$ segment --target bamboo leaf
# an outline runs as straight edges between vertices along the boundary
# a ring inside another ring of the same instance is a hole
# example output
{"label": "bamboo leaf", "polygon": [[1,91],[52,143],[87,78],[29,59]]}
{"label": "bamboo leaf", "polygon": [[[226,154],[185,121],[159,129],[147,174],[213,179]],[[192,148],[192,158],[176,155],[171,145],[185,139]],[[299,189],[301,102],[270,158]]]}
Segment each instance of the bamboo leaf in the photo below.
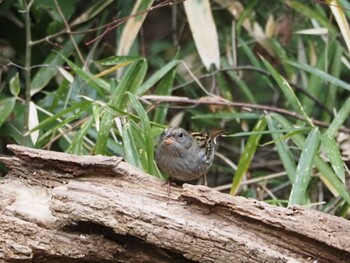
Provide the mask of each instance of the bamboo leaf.
{"label": "bamboo leaf", "polygon": [[350,113],[350,98],[349,96],[341,108],[338,113],[333,120],[326,132],[326,135],[333,137],[337,132],[342,125],[348,117]]}
{"label": "bamboo leaf", "polygon": [[310,126],[314,126],[311,120],[307,115],[304,110],[302,106],[292,89],[289,84],[273,67],[266,59],[261,56],[260,56],[263,62],[266,67],[271,73],[273,77],[278,84],[284,94],[286,98],[290,103],[294,110],[304,117],[304,119],[308,122]]}
{"label": "bamboo leaf", "polygon": [[0,101],[0,128],[4,122],[12,112],[15,106],[16,98],[12,97],[8,98],[7,98]]}
{"label": "bamboo leaf", "polygon": [[10,83],[10,91],[13,96],[17,97],[20,91],[20,88],[19,75],[17,72],[15,76],[11,78]]}
{"label": "bamboo leaf", "polygon": [[[295,176],[296,166],[292,153],[289,148],[287,144],[282,140],[279,139],[282,137],[278,137],[278,135],[274,133],[271,134],[277,149],[277,151],[280,157],[284,167],[286,171],[290,181],[293,184],[295,181]],[[268,126],[270,130],[276,130],[276,126],[275,122],[271,117],[269,114],[266,118],[267,118]]]}
{"label": "bamboo leaf", "polygon": [[216,119],[225,120],[244,119],[259,119],[261,116],[261,114],[253,113],[242,112],[234,113],[225,113],[219,112],[221,113],[205,114],[199,114],[195,116],[192,117],[192,119]]}
{"label": "bamboo leaf", "polygon": [[[54,52],[49,55],[43,64],[46,65],[50,65],[47,67],[41,67],[35,74],[31,84],[31,96],[41,91],[51,80],[58,72],[58,67],[62,65],[64,61],[64,57],[69,57],[74,50],[74,46],[71,40],[67,40],[60,49],[60,53],[56,53]],[[77,44],[83,39],[84,35],[85,34],[81,34],[74,37]],[[83,27],[87,27],[87,25]]]}
{"label": "bamboo leaf", "polygon": [[[138,61],[129,66],[124,74],[121,79],[118,85],[114,88],[112,87],[113,92],[109,101],[109,105],[117,111],[124,111],[126,106],[126,96],[127,92],[134,93],[138,90],[143,80],[147,70],[147,62],[143,59],[139,59]],[[112,126],[115,115],[108,111],[103,114],[101,120],[100,127],[100,131],[97,138],[96,143],[95,154],[103,154],[106,150],[109,132],[111,131]],[[130,135],[131,137],[131,131],[129,131]]]}
{"label": "bamboo leaf", "polygon": [[[317,154],[315,157],[314,162],[316,167],[319,171],[321,173],[320,178],[326,186],[332,193],[335,196],[341,195],[346,202],[350,204],[350,197],[348,192],[346,188],[342,182],[338,178],[333,171],[329,165]],[[278,114],[270,114],[274,120],[280,124],[283,128],[288,129],[292,128],[291,124],[282,116]],[[295,144],[301,149],[304,147],[305,142],[305,138],[300,134],[298,134],[292,137]]]}
{"label": "bamboo leaf", "polygon": [[128,55],[131,47],[142,25],[145,18],[148,13],[147,12],[134,17],[132,17],[134,14],[139,13],[147,9],[151,6],[154,1],[155,0],[137,0],[132,11],[130,19],[128,19],[120,38],[119,45],[117,53],[119,55]]}
{"label": "bamboo leaf", "polygon": [[144,140],[144,145],[138,145],[139,149],[141,147],[145,149],[146,153],[145,158],[147,159],[142,163],[147,163],[147,166],[143,168],[149,173],[155,175],[157,175],[157,171],[154,164],[154,142],[152,137],[151,136],[151,127],[149,119],[147,114],[141,104],[133,94],[129,93],[128,94],[128,95],[131,101],[131,103],[136,111],[140,119],[141,123],[143,142]]}
{"label": "bamboo leaf", "polygon": [[339,1],[335,0],[326,0],[336,20],[342,34],[344,40],[348,49],[348,52],[350,52],[350,33],[349,24],[346,18],[344,11],[346,9],[342,8],[339,8],[340,4]]}
{"label": "bamboo leaf", "polygon": [[345,172],[344,165],[338,145],[334,138],[327,135],[323,135],[321,138],[322,146],[328,157],[332,167],[335,173],[342,182],[345,183]]}
{"label": "bamboo leaf", "polygon": [[193,0],[189,1],[185,1],[184,6],[193,38],[199,54],[203,63],[207,70],[210,70],[212,64],[214,64],[216,68],[220,68],[220,52],[219,47],[218,36],[209,0]]}
{"label": "bamboo leaf", "polygon": [[288,205],[297,205],[295,204],[301,205],[311,176],[312,168],[314,163],[314,159],[318,149],[320,138],[320,133],[318,128],[314,128],[309,134],[307,138],[300,157],[298,165],[296,170],[295,181],[292,187]]}
{"label": "bamboo leaf", "polygon": [[82,124],[79,130],[74,137],[67,150],[68,153],[77,154],[84,154],[83,149],[83,144],[84,138],[87,134],[92,126],[94,122],[94,118],[90,117],[89,117],[87,121]]}
{"label": "bamboo leaf", "polygon": [[[262,134],[258,133],[260,134],[254,134],[250,136],[247,142],[243,152],[239,160],[236,172],[233,179],[232,185],[230,191],[230,195],[234,195],[236,194],[243,179],[249,167],[253,157],[259,144]],[[263,116],[256,124],[254,128],[253,127],[253,132],[260,132],[264,130],[265,130],[267,122],[266,123],[266,118]]]}
{"label": "bamboo leaf", "polygon": [[135,140],[133,137],[130,126],[130,125],[131,124],[124,120],[122,132],[123,143],[124,149],[124,158],[127,162],[136,167],[143,169],[141,162],[139,158],[139,154],[137,150],[137,148],[135,144]]}
{"label": "bamboo leaf", "polygon": [[350,84],[342,80],[331,75],[326,72],[314,67],[304,64],[289,61],[286,62],[293,66],[300,69],[315,75],[319,77],[325,81],[332,83],[334,85],[344,89],[350,91]]}
{"label": "bamboo leaf", "polygon": [[[174,83],[176,72],[176,67],[173,67],[162,79],[158,85],[158,86],[154,93],[156,95],[164,95],[166,96],[171,94],[173,85]],[[168,107],[156,107],[155,113],[154,114],[153,121],[157,123],[164,123],[165,121],[168,110]]]}
{"label": "bamboo leaf", "polygon": [[[136,95],[141,95],[145,93],[147,91],[159,81],[166,76],[166,75],[177,67],[180,61],[178,60],[173,60],[154,73],[147,81],[145,81],[137,91]],[[163,94],[161,95],[167,95],[165,94],[161,93]]]}
{"label": "bamboo leaf", "polygon": [[[28,129],[30,130],[38,125],[39,123],[38,115],[35,103],[31,101],[30,100],[29,108],[29,112]],[[35,130],[37,131],[30,132],[30,137],[32,141],[33,145],[34,144],[37,142],[39,135],[39,130]]]}

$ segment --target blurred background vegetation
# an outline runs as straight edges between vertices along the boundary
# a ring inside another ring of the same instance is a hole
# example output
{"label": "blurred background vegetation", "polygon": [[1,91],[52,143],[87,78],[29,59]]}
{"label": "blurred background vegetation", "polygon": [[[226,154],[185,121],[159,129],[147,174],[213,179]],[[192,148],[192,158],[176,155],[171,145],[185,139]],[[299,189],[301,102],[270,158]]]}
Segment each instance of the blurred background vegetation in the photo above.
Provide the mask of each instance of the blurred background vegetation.
{"label": "blurred background vegetation", "polygon": [[10,143],[83,155],[98,154],[124,156],[125,160],[155,176],[162,177],[154,162],[154,150],[159,136],[168,125],[180,126],[193,131],[225,127],[227,135],[219,138],[217,155],[208,176],[210,186],[224,192],[246,196],[283,206],[299,204],[344,217],[349,217],[349,176],[347,166],[350,155],[349,127],[350,35],[349,29],[350,3],[344,0],[322,1],[197,0],[177,1],[137,0],[133,1],[111,0],[1,0],[0,8],[0,153],[7,154],[6,145]]}

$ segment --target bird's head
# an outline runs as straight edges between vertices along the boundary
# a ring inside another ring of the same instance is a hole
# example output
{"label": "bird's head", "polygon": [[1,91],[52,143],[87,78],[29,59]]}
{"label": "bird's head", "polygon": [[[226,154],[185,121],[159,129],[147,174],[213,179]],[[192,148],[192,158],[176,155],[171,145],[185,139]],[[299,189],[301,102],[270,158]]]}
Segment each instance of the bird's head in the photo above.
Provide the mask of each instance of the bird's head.
{"label": "bird's head", "polygon": [[169,127],[164,133],[163,137],[162,138],[162,142],[164,146],[170,149],[175,149],[180,150],[180,149],[184,150],[190,148],[193,142],[193,138],[192,137],[187,131],[182,128],[178,127]]}

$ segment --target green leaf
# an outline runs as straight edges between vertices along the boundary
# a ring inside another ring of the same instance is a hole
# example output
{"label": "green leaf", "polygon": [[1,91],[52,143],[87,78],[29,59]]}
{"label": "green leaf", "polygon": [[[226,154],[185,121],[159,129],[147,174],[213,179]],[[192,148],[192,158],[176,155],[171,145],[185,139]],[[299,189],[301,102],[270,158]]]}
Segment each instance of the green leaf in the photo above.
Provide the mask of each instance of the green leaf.
{"label": "green leaf", "polygon": [[139,153],[135,144],[135,139],[134,139],[130,128],[130,124],[126,120],[123,124],[122,133],[123,142],[124,150],[124,159],[130,164],[143,170],[140,159],[139,158]]}
{"label": "green leaf", "polygon": [[[323,99],[322,95],[326,93],[321,93],[324,88],[326,88],[321,84],[323,84],[323,80],[317,76],[312,74],[309,78],[307,82],[307,87],[306,89],[309,94],[319,99],[319,100]],[[314,110],[315,106],[315,101],[310,99],[309,97],[304,95],[300,95],[300,101],[307,114],[311,114]],[[328,60],[328,56],[331,56],[331,53],[333,53],[334,49],[331,49],[333,50],[329,50],[330,54],[328,54],[328,49],[327,51],[322,53],[318,58],[317,64],[313,67],[318,68],[325,68],[326,61]]]}
{"label": "green leaf", "polygon": [[334,138],[327,135],[322,135],[321,140],[323,148],[327,155],[335,173],[342,182],[345,183],[345,171],[344,166],[338,144],[337,143]]}
{"label": "green leaf", "polygon": [[[131,103],[136,111],[140,119],[141,123],[142,132],[142,136],[144,139],[144,148],[146,151],[146,157],[147,165],[144,170],[151,174],[156,175],[156,169],[154,165],[154,141],[152,137],[151,136],[151,127],[149,119],[147,114],[141,104],[133,94],[129,93],[128,94],[128,95],[131,101]],[[140,145],[138,145],[138,147],[143,147]]]}
{"label": "green leaf", "polygon": [[96,63],[106,66],[118,65],[122,64],[126,64],[134,62],[136,62],[142,58],[138,56],[113,56],[100,60],[96,61]]}
{"label": "green leaf", "polygon": [[327,135],[331,137],[334,137],[337,132],[342,125],[348,117],[350,113],[350,98],[349,96],[335,117],[326,132],[326,136]]}
{"label": "green leaf", "polygon": [[[59,129],[76,119],[77,119],[87,112],[87,108],[82,107],[77,111],[76,111],[71,115],[62,120],[59,121],[54,127],[50,128],[47,132],[40,136],[39,140],[37,141],[36,145],[41,147],[41,146],[45,141],[46,138],[51,135],[56,133]],[[36,129],[31,130],[30,132],[37,129],[38,126],[34,128]]]}
{"label": "green leaf", "polygon": [[85,136],[86,136],[93,124],[94,120],[91,116],[87,121],[82,124],[81,127],[74,137],[67,150],[68,153],[77,154],[79,155],[84,154],[83,148],[83,144]]}
{"label": "green leaf", "polygon": [[13,96],[17,97],[20,91],[20,88],[19,75],[17,72],[16,74],[12,79],[11,77],[10,84],[10,91]]}
{"label": "green leaf", "polygon": [[243,132],[232,134],[222,135],[225,137],[238,137],[254,135],[272,134],[281,133],[292,133],[292,135],[297,134],[295,133],[300,133],[311,130],[309,129],[311,128],[296,128],[292,129],[285,129],[283,130],[279,129],[264,131]]}
{"label": "green leaf", "polygon": [[296,171],[295,182],[292,187],[291,193],[288,204],[289,206],[297,204],[297,205],[301,205],[306,192],[307,187],[311,176],[312,168],[314,163],[314,159],[318,149],[320,138],[320,133],[318,128],[314,128],[309,134],[304,145],[299,161]]}
{"label": "green leaf", "polygon": [[[60,53],[56,53],[54,52],[49,55],[43,64],[50,66],[45,67],[41,67],[34,77],[31,84],[31,96],[41,91],[51,80],[57,74],[58,70],[57,66],[61,66],[63,64],[64,60],[62,56],[69,57],[72,53],[74,49],[74,45],[69,38],[63,45],[60,49]],[[81,34],[74,37],[77,44],[80,42],[85,35]],[[90,26],[87,25],[83,27]],[[83,28],[80,29],[83,30]]]}
{"label": "green leaf", "polygon": [[305,120],[309,123],[310,126],[314,126],[311,120],[304,111],[302,106],[292,89],[289,84],[273,67],[266,59],[261,56],[260,56],[263,62],[266,67],[271,73],[273,77],[278,84],[287,99],[290,103],[293,108],[301,115],[303,116]]}
{"label": "green leaf", "polygon": [[[277,151],[279,155],[282,162],[283,166],[286,171],[290,181],[293,184],[295,181],[295,177],[296,165],[291,151],[287,144],[282,140],[281,141],[277,134],[273,133],[271,135],[274,141],[275,146],[276,144]],[[276,124],[269,114],[266,118],[267,118],[268,126],[270,130],[276,130]]]}
{"label": "green leaf", "polygon": [[113,92],[111,98],[110,103],[113,107],[117,108],[124,109],[126,104],[126,93],[128,92],[133,93],[137,93],[140,88],[142,82],[143,82],[147,69],[147,63],[145,59],[140,59],[135,63],[128,68],[117,87]]}
{"label": "green leaf", "polygon": [[350,91],[350,84],[335,77],[317,68],[304,64],[297,63],[295,62],[290,61],[286,62],[288,63],[295,67],[315,75],[324,80],[325,81],[329,82],[334,85],[344,89]]}
{"label": "green leaf", "polygon": [[328,17],[325,16],[319,9],[315,8],[318,5],[313,5],[313,8],[311,8],[307,5],[303,1],[286,1],[286,5],[287,4],[297,11],[297,13],[299,13],[303,15],[311,20],[315,20],[321,24],[323,26],[327,28],[331,31],[332,34],[336,34],[337,32],[336,28],[330,23]]}
{"label": "green leaf", "polygon": [[[335,49],[334,54],[332,58],[332,62],[330,65],[330,74],[336,78],[340,78],[341,73],[343,64],[342,61],[343,51],[343,47],[342,47],[340,42],[336,41],[338,42],[335,42]],[[324,102],[326,108],[331,109],[337,104],[337,97],[338,91],[333,84],[329,84],[329,87],[325,88],[327,89],[324,96],[325,99]],[[330,122],[331,116],[325,112],[323,112],[321,119],[326,122]]]}
{"label": "green leaf", "polygon": [[[128,67],[116,88],[111,88],[113,91],[109,103],[116,111],[124,111],[126,107],[126,92],[135,93],[140,86],[143,80],[147,70],[147,62],[143,59],[141,59]],[[97,138],[96,143],[95,154],[104,154],[106,150],[108,138],[109,133],[112,127],[113,119],[116,115],[109,111],[104,113],[101,119],[100,127],[100,131]]]}
{"label": "green leaf", "polygon": [[[249,167],[253,157],[259,144],[262,134],[258,133],[260,134],[255,134],[250,136],[247,142],[243,152],[239,160],[236,172],[234,176],[232,185],[230,191],[230,195],[234,195],[236,194],[243,179]],[[267,124],[266,120],[267,119],[263,116],[256,124],[254,128],[253,127],[253,132],[260,132],[264,130],[265,130]]]}
{"label": "green leaf", "polygon": [[223,113],[219,112],[221,113],[205,114],[199,114],[195,116],[192,117],[192,119],[216,119],[225,120],[244,119],[259,119],[261,116],[261,114],[253,113],[242,112],[236,113]]}
{"label": "green leaf", "polygon": [[[342,182],[338,178],[333,171],[329,165],[317,154],[314,160],[314,164],[321,174],[320,177],[323,182],[327,187],[333,194],[335,196],[341,195],[350,205],[350,197],[348,192],[346,188]],[[274,120],[285,129],[291,129],[292,125],[282,116],[278,114],[272,113],[271,115]],[[301,149],[304,147],[305,141],[305,137],[300,134],[298,134],[292,137],[295,144]]]}
{"label": "green leaf", "polygon": [[60,121],[60,118],[67,114],[75,115],[74,114],[75,112],[80,111],[85,111],[89,108],[92,103],[93,102],[88,101],[84,101],[82,102],[73,104],[72,106],[48,118],[43,121],[37,126],[30,130],[30,132],[32,132],[36,130],[41,129],[48,125],[54,123],[52,122]]}
{"label": "green leaf", "polygon": [[145,93],[147,91],[159,81],[165,77],[165,75],[172,71],[175,67],[176,68],[180,61],[178,60],[173,60],[167,64],[160,69],[156,72],[146,81],[145,81],[137,91],[136,95],[141,95]]}
{"label": "green leaf", "polygon": [[95,78],[94,75],[89,72],[85,71],[64,56],[62,54],[62,59],[66,61],[66,62],[73,71],[80,77],[84,80],[86,81],[86,83],[96,90],[100,95],[104,97],[106,93],[110,93],[110,84],[107,82],[99,78]]}
{"label": "green leaf", "polygon": [[[297,134],[301,134],[307,131],[309,131],[313,128],[298,128],[300,129],[296,129],[292,130],[286,134],[280,137],[275,140],[267,142],[261,145],[261,146],[265,146],[275,142],[285,140],[289,138],[291,138]],[[284,130],[287,131],[289,130]],[[274,134],[273,132],[272,134]]]}
{"label": "green leaf", "polygon": [[12,112],[14,108],[16,100],[16,98],[12,97],[11,98],[7,98],[0,101],[0,128],[2,125],[8,117]]}
{"label": "green leaf", "polygon": [[[170,95],[172,90],[173,85],[176,73],[176,67],[173,67],[161,80],[157,88],[154,93],[156,95]],[[155,113],[154,114],[153,121],[157,123],[164,123],[168,111],[168,107],[156,107]]]}

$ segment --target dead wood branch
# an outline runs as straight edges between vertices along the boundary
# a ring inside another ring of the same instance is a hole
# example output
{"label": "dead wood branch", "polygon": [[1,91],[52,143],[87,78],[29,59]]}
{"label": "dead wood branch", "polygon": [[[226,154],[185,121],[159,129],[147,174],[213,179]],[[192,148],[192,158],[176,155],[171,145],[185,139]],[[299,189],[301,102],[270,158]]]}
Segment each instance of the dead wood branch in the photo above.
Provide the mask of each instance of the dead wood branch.
{"label": "dead wood branch", "polygon": [[11,145],[8,147],[17,155],[12,157],[7,156],[0,159],[9,169],[8,175],[0,184],[0,260],[11,262],[158,262],[345,262],[350,258],[350,223],[346,220],[312,210],[299,207],[284,208],[276,207],[257,201],[223,194],[206,187],[185,184],[182,188],[173,188],[169,199],[164,182],[141,171],[115,157],[91,156],[78,156]]}

